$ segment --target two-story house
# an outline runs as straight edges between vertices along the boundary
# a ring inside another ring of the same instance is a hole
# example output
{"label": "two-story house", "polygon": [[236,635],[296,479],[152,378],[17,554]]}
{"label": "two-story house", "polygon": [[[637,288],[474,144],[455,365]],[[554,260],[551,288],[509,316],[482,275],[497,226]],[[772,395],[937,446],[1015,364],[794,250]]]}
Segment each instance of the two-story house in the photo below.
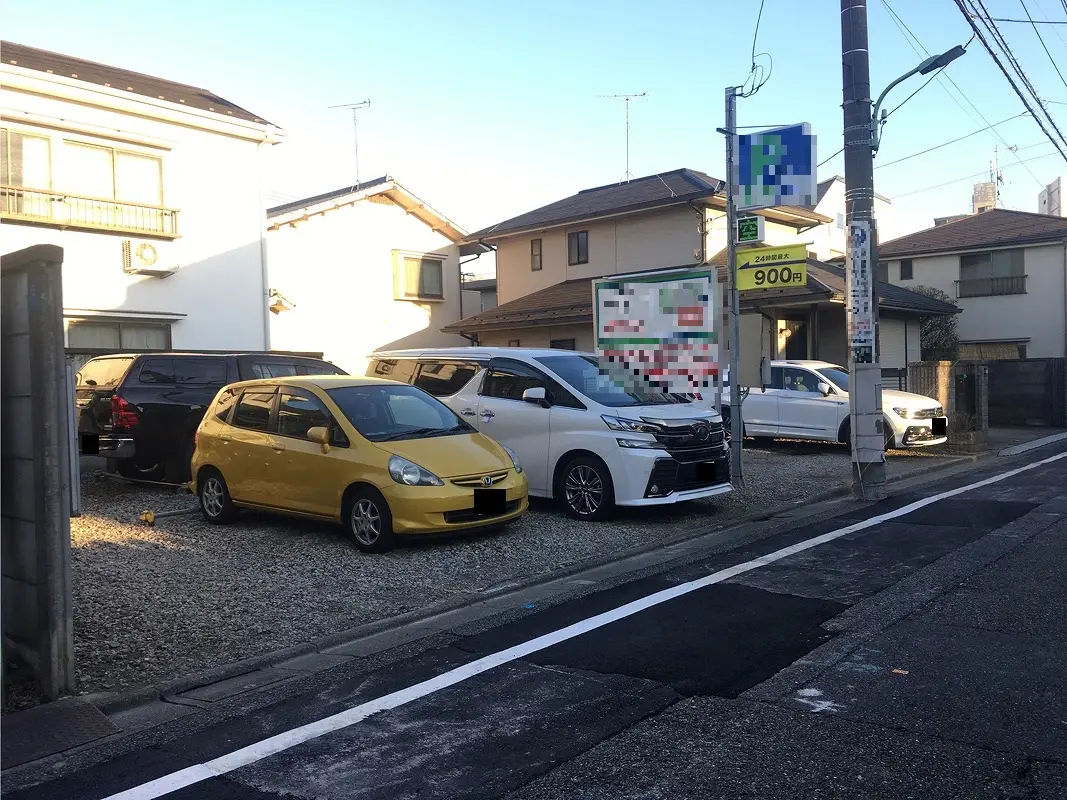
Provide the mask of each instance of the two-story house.
{"label": "two-story house", "polygon": [[460,335],[444,333],[440,329],[482,309],[480,291],[461,291],[461,267],[489,250],[478,243],[459,245],[467,234],[459,226],[388,175],[370,181],[273,207],[267,211],[270,288],[272,295],[272,341],[277,348],[299,351],[322,351],[327,358],[353,374],[363,374],[369,355],[378,349],[469,345]]}
{"label": "two-story house", "polygon": [[[445,331],[474,337],[483,345],[594,349],[591,279],[608,275],[714,265],[719,271],[721,288],[725,286],[727,236],[724,182],[694,170],[682,169],[617,184],[593,188],[469,235],[467,242],[489,244],[497,249],[497,286],[499,306],[446,327]],[[808,260],[808,282],[804,287],[742,293],[741,356],[758,364],[759,357],[818,358],[841,362],[847,359],[844,304],[845,284],[843,269],[814,259]],[[881,334],[884,366],[899,368],[919,358],[919,319],[927,315],[955,313],[951,306],[896,287],[878,285],[883,311]],[[763,209],[766,245],[805,243],[812,250],[817,229],[837,221],[808,207],[780,207]],[[723,293],[714,302],[723,309]]]}
{"label": "two-story house", "polygon": [[280,141],[280,133],[270,122],[204,89],[5,41],[0,46],[0,238],[5,253],[40,243],[63,247],[63,303],[68,351],[85,358],[96,352],[155,349],[252,350],[270,349],[264,206],[261,193],[264,149]]}
{"label": "two-story house", "polygon": [[1067,353],[1067,218],[1002,209],[994,209],[880,244],[879,252],[881,276],[900,287],[929,286],[945,291],[963,311],[959,317],[960,357],[966,359],[1063,358]]}

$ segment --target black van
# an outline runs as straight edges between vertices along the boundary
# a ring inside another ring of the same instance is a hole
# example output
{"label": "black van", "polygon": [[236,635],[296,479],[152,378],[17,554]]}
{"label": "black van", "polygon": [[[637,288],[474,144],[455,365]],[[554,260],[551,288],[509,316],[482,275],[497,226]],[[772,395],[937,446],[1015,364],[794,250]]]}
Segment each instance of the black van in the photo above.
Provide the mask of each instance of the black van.
{"label": "black van", "polygon": [[195,431],[214,396],[223,386],[242,380],[300,375],[348,374],[329,362],[307,357],[267,353],[209,354],[153,352],[99,356],[86,362],[76,375],[76,398],[82,455],[99,455],[109,460],[109,466],[127,478],[178,483],[188,481]]}

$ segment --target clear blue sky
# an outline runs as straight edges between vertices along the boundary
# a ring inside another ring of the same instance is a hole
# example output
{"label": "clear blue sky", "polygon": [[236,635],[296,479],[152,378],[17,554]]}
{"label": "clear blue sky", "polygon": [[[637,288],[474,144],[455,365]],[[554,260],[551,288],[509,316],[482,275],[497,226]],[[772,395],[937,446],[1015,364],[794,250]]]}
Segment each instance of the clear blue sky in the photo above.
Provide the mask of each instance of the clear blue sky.
{"label": "clear blue sky", "polygon": [[[275,123],[288,133],[287,143],[273,149],[267,183],[276,202],[336,188],[353,174],[351,117],[328,105],[372,99],[360,122],[361,175],[366,179],[388,172],[461,225],[473,230],[585,188],[621,180],[624,170],[623,105],[597,95],[647,91],[650,96],[632,105],[631,172],[638,176],[688,166],[723,177],[723,88],[746,78],[758,0],[685,0],[496,0],[371,0],[149,3],[114,0],[102,8],[81,1],[53,0],[46,6],[4,2],[3,38],[209,88]],[[808,121],[819,138],[820,161],[840,149],[842,139],[839,4],[836,0],[766,0],[757,48],[774,56],[773,74],[757,96],[739,102],[739,125],[767,125]],[[983,127],[965,101],[963,111],[936,79],[890,119],[876,165],[888,162]],[[892,197],[987,170],[998,138],[988,131],[936,152],[876,171],[876,191]],[[1021,113],[1023,106],[977,42],[947,71],[990,123]],[[889,0],[927,49],[936,53],[968,40],[971,31],[952,0]],[[870,0],[872,82],[876,91],[920,61],[879,0]],[[1019,167],[1013,155],[1002,153],[1004,206],[1034,211],[1041,186],[1067,170],[1062,158],[1044,158]],[[1009,42],[1042,98],[1067,103],[1067,91],[1029,26],[1003,23]],[[933,216],[967,211],[974,177],[897,200],[919,214]],[[1054,151],[1032,119],[1023,117],[995,129],[1026,160]],[[1042,26],[1049,50],[1067,75],[1067,26]],[[1034,17],[1067,21],[1060,0],[1026,0]],[[1019,0],[985,0],[995,17],[1024,17]],[[889,96],[889,107],[902,100],[924,80],[916,77]],[[823,178],[844,170],[839,156],[820,169]],[[1067,134],[1067,104],[1049,106]]]}

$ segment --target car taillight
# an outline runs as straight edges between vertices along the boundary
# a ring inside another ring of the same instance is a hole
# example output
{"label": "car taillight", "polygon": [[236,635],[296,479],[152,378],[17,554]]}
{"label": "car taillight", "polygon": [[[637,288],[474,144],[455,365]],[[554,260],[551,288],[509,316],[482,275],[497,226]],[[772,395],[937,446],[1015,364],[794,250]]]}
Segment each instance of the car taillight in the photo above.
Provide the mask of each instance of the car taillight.
{"label": "car taillight", "polygon": [[134,405],[118,395],[114,395],[111,400],[112,414],[112,427],[129,428],[135,426],[139,423],[139,418],[138,413]]}

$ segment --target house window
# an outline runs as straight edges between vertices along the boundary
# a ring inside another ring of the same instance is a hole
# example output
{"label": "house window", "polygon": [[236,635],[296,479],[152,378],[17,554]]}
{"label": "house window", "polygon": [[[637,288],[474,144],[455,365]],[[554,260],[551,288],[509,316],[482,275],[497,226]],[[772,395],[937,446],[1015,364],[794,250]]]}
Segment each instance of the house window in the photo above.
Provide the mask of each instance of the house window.
{"label": "house window", "polygon": [[588,231],[576,231],[568,233],[568,265],[575,265],[588,263],[589,258],[588,253]]}
{"label": "house window", "polygon": [[900,261],[900,281],[909,281],[913,279],[913,263],[911,259],[905,259]]}
{"label": "house window", "polygon": [[1012,249],[964,255],[960,256],[960,277],[957,283],[957,297],[967,297],[990,296],[1026,293],[1025,257],[1023,249]]}
{"label": "house window", "polygon": [[0,181],[4,186],[49,189],[51,185],[51,163],[50,140],[46,137],[32,135],[0,128]]}
{"label": "house window", "polygon": [[889,283],[889,277],[888,262],[883,261],[879,261],[876,268],[875,273],[876,280],[886,283]]}
{"label": "house window", "polygon": [[540,271],[542,268],[542,238],[536,238],[531,240],[531,271]]}
{"label": "house window", "polygon": [[435,258],[396,254],[396,299],[415,300],[443,300],[443,260]]}
{"label": "house window", "polygon": [[550,341],[550,348],[553,349],[576,350],[576,340],[572,337],[567,339],[556,339]]}
{"label": "house window", "polygon": [[846,218],[844,214],[836,214],[836,228],[844,230],[846,226]]}
{"label": "house window", "polygon": [[154,206],[162,206],[162,161],[158,157],[118,150],[114,148],[69,141],[63,141],[63,181],[65,190],[78,196]]}
{"label": "house window", "polygon": [[67,325],[67,348],[85,350],[127,350],[134,351],[165,350],[171,348],[171,326],[167,324],[132,321],[92,321],[72,321]]}
{"label": "house window", "polygon": [[519,347],[520,345],[520,340],[518,339],[510,339],[512,340],[508,340],[508,347]]}

